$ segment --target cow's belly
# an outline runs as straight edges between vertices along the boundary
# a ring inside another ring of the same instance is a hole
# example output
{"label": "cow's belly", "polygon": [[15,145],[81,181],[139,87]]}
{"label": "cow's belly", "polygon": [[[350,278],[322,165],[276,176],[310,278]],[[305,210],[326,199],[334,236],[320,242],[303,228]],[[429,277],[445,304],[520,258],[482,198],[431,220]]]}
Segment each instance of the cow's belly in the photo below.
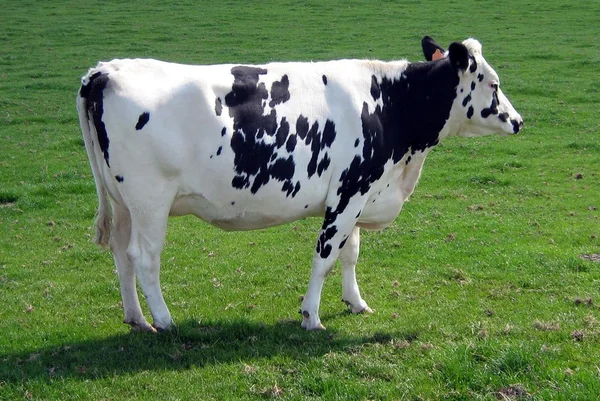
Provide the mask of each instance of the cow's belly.
{"label": "cow's belly", "polygon": [[385,228],[391,224],[396,218],[400,212],[404,201],[403,196],[397,192],[399,191],[389,191],[389,194],[382,193],[369,199],[362,212],[356,225],[364,229],[375,230],[380,230]]}
{"label": "cow's belly", "polygon": [[264,203],[258,204],[251,202],[237,202],[233,204],[222,204],[211,200],[201,195],[185,195],[177,198],[170,209],[170,216],[194,215],[214,226],[227,231],[239,231],[260,229],[288,223],[307,217],[323,215],[323,207],[318,205],[312,208],[296,207],[290,204],[283,213],[281,209],[276,207],[270,208],[265,208]]}

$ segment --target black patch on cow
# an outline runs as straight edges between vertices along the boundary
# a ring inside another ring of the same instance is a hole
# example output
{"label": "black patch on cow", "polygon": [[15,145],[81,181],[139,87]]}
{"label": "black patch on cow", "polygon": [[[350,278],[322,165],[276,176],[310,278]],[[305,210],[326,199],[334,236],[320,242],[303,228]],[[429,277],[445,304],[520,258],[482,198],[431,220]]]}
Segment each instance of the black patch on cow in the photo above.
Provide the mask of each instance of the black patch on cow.
{"label": "black patch on cow", "polygon": [[379,99],[381,95],[381,87],[380,89],[379,83],[376,76],[372,74],[371,81],[371,86],[370,91],[371,95],[375,101]]}
{"label": "black patch on cow", "polygon": [[469,68],[469,72],[472,73],[473,73],[477,70],[478,66],[476,61],[474,57],[475,56],[469,55],[469,58],[471,63]]}
{"label": "black patch on cow", "polygon": [[300,139],[304,140],[306,137],[308,132],[309,126],[308,120],[305,116],[300,115],[297,120],[296,125],[296,132]]}
{"label": "black patch on cow", "polygon": [[479,73],[477,77],[478,81],[481,82],[483,81],[484,77],[484,75],[480,73]]}
{"label": "black patch on cow", "polygon": [[293,191],[291,195],[293,196],[291,197],[295,197],[295,196],[299,191],[301,188],[300,182],[296,182],[296,184]]}
{"label": "black patch on cow", "polygon": [[511,119],[511,123],[513,127],[513,131],[514,133],[518,133],[522,125],[522,122],[518,122],[517,120],[513,119]]}
{"label": "black patch on cow", "polygon": [[497,114],[499,113],[498,106],[499,102],[498,101],[497,93],[495,92],[494,91],[492,100],[489,108],[483,108],[481,112],[481,117],[486,118],[493,114]]}
{"label": "black patch on cow", "polygon": [[322,175],[325,170],[329,167],[330,163],[331,160],[329,158],[327,153],[326,152],[324,156],[322,159],[319,163],[317,167],[317,173],[319,177]]}
{"label": "black patch on cow", "polygon": [[408,156],[406,161],[405,163],[407,166],[410,162],[412,158],[411,156]]}
{"label": "black patch on cow", "polygon": [[358,147],[359,143],[360,143],[360,139],[358,138],[355,140],[354,147]]}
{"label": "black patch on cow", "polygon": [[467,118],[470,119],[471,119],[474,113],[474,110],[472,106],[469,106],[467,113]]}
{"label": "black patch on cow", "polygon": [[471,91],[475,90],[476,84],[474,80],[471,84]]}
{"label": "black patch on cow", "polygon": [[507,122],[509,117],[509,114],[507,112],[503,112],[498,115],[498,118],[503,122]]}
{"label": "black patch on cow", "polygon": [[306,207],[303,208],[307,209],[309,205],[308,204],[304,206]]}
{"label": "black patch on cow", "polygon": [[103,111],[103,105],[104,91],[109,81],[109,76],[99,71],[90,76],[87,84],[81,86],[79,95],[86,100],[85,104],[88,115],[88,119],[91,116],[96,132],[98,143],[103,154],[107,166],[110,167],[109,160],[109,143],[110,143],[104,122],[102,121]]}
{"label": "black patch on cow", "polygon": [[340,249],[342,249],[345,245],[347,241],[347,238],[346,238],[340,243],[339,248]]}
{"label": "black patch on cow", "polygon": [[120,181],[120,183],[124,181],[124,177],[120,175],[116,175],[115,178],[119,183]]}
{"label": "black patch on cow", "polygon": [[325,221],[322,227],[321,232],[318,238],[317,242],[316,251],[321,257],[325,259],[331,254],[332,246],[328,242],[337,234],[338,230],[336,225],[328,224],[327,214],[325,220]]}
{"label": "black patch on cow", "polygon": [[223,127],[221,133],[221,135],[222,137],[226,135],[227,128],[225,127]]}
{"label": "black patch on cow", "polygon": [[235,205],[235,201],[232,201],[231,204],[232,206]]}
{"label": "black patch on cow", "polygon": [[217,150],[216,155],[219,156],[221,154],[222,150],[222,146],[220,146]]}
{"label": "black patch on cow", "polygon": [[[394,79],[371,77],[371,97],[376,97],[378,90],[382,105],[375,105],[374,111],[369,110],[369,105],[365,100],[361,112],[362,134],[362,146],[360,154],[355,155],[349,166],[340,174],[337,191],[338,203],[334,210],[330,205],[327,208],[323,230],[327,230],[346,209],[353,197],[367,194],[372,184],[381,178],[386,163],[391,159],[397,164],[407,152],[414,154],[436,145],[439,140],[439,134],[448,119],[456,94],[459,81],[458,74],[447,58],[434,63],[426,63],[410,64],[399,79]],[[327,235],[321,234],[318,250],[322,257],[327,253]]]}
{"label": "black patch on cow", "polygon": [[331,120],[327,120],[324,127],[322,141],[321,146],[321,150],[325,148],[326,147],[331,147],[335,139],[336,135],[335,125]]}
{"label": "black patch on cow", "polygon": [[327,85],[328,81],[326,75],[322,75],[322,78],[324,85]]}
{"label": "black patch on cow", "polygon": [[290,153],[292,153],[294,150],[296,146],[297,142],[297,136],[295,135],[290,135],[287,140],[286,145],[286,150]]}
{"label": "black patch on cow", "polygon": [[220,97],[217,97],[215,101],[215,112],[217,116],[221,116],[222,112],[222,101]]}
{"label": "black patch on cow", "polygon": [[464,107],[468,106],[467,105],[471,100],[471,95],[470,93],[463,99],[462,106]]}
{"label": "black patch on cow", "polygon": [[[316,173],[320,175],[329,167],[330,161],[325,149],[332,145],[336,135],[335,126],[332,121],[327,120],[321,130],[318,122],[309,123],[308,118],[300,115],[295,123],[296,134],[291,132],[294,122],[290,122],[284,117],[278,122],[277,113],[273,107],[290,99],[288,75],[284,75],[281,80],[273,83],[269,93],[259,77],[267,73],[265,69],[242,66],[232,68],[234,79],[231,91],[225,97],[225,103],[234,122],[231,146],[234,153],[234,167],[235,175],[232,181],[232,186],[238,189],[249,189],[254,194],[272,179],[282,182],[281,190],[288,196],[294,197],[301,188],[299,181],[295,181],[294,177],[297,173],[293,154],[299,141],[303,141],[311,150],[311,159],[308,165],[307,172],[309,178]],[[289,155],[282,151],[284,146]],[[267,105],[267,101],[270,94],[271,100]]]}
{"label": "black patch on cow", "polygon": [[146,124],[149,120],[150,115],[149,112],[144,112],[139,116],[138,121],[135,127],[136,130],[141,130]]}
{"label": "black patch on cow", "polygon": [[281,81],[274,81],[271,87],[271,100],[268,105],[272,108],[277,105],[285,102],[290,99],[289,86],[289,80],[287,75],[283,75]]}

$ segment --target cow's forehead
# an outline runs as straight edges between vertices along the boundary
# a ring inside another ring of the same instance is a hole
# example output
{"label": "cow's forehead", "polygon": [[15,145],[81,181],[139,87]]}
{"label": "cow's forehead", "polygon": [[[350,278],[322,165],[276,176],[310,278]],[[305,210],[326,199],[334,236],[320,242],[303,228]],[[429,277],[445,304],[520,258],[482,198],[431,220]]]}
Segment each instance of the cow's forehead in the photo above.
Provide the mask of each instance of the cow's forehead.
{"label": "cow's forehead", "polygon": [[481,56],[482,58],[482,47],[481,43],[477,40],[473,38],[470,38],[463,41],[463,45],[465,45],[469,51],[469,52],[475,56]]}
{"label": "cow's forehead", "polygon": [[478,74],[483,74],[482,76],[488,81],[494,81],[498,82],[499,80],[498,74],[496,72],[484,58],[482,52],[482,45],[478,40],[471,38],[464,40],[463,43],[466,46],[470,53],[476,61],[478,68]]}

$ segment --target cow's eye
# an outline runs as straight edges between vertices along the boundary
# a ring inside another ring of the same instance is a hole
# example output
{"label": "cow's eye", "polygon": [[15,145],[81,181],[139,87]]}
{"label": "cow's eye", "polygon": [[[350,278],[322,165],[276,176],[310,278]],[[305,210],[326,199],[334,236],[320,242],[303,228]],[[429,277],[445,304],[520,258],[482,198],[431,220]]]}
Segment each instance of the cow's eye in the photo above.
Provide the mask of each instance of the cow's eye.
{"label": "cow's eye", "polygon": [[497,92],[499,88],[499,86],[497,82],[492,82],[491,84],[490,82],[490,87],[495,91]]}

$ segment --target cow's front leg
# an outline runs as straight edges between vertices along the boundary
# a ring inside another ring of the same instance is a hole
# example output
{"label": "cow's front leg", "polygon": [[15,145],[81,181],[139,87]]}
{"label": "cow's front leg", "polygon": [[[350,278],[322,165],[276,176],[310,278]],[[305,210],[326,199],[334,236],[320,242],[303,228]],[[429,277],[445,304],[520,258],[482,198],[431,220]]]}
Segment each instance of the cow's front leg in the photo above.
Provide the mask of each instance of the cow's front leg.
{"label": "cow's front leg", "polygon": [[310,279],[307,291],[302,303],[301,311],[303,318],[301,326],[308,330],[324,330],[325,328],[321,323],[319,316],[319,310],[321,293],[325,278],[335,262],[337,256],[330,256],[326,258],[322,258],[319,252],[315,252]]}
{"label": "cow's front leg", "polygon": [[342,272],[342,300],[348,307],[352,313],[373,313],[367,304],[361,297],[356,278],[355,269],[359,255],[360,241],[360,228],[355,226],[352,232],[343,245],[339,256]]}
{"label": "cow's front leg", "polygon": [[356,221],[355,214],[352,209],[346,208],[344,213],[333,212],[331,208],[328,208],[326,213],[324,222],[319,234],[315,252],[313,258],[312,269],[308,288],[302,304],[301,312],[303,317],[302,327],[308,330],[322,330],[326,328],[321,324],[319,316],[319,309],[322,289],[325,279],[338,257],[341,249],[353,231]]}

